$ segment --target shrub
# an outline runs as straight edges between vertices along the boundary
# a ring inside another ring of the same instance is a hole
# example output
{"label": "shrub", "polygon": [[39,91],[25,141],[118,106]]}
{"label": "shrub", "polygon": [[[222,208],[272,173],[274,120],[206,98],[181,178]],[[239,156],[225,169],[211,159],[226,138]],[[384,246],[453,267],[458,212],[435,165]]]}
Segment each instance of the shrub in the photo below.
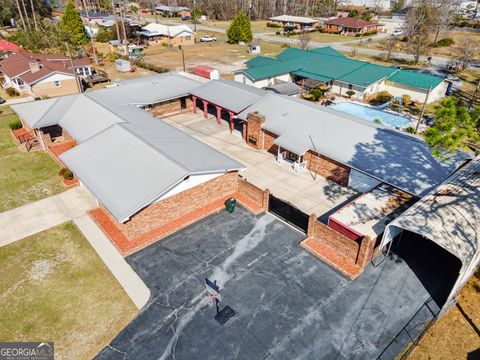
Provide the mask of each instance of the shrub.
{"label": "shrub", "polygon": [[107,55],[107,58],[106,58],[109,62],[113,62],[118,58],[120,57],[115,53],[111,52]]}
{"label": "shrub", "polygon": [[11,87],[5,90],[8,95],[12,97],[18,96],[20,95],[18,91],[15,88]]}
{"label": "shrub", "polygon": [[444,38],[440,40],[439,40],[435,43],[432,46],[436,48],[441,47],[448,47],[454,44],[455,43],[453,39],[451,38]]}
{"label": "shrub", "polygon": [[277,35],[281,35],[281,32],[280,31],[276,31],[275,35],[276,34]]}
{"label": "shrub", "polygon": [[116,36],[115,35],[113,31],[113,29],[106,28],[104,27],[100,27],[100,29],[96,37],[96,40],[99,42],[104,43],[108,43],[109,41],[114,40]]}
{"label": "shrub", "polygon": [[266,26],[269,27],[276,28],[280,28],[283,26],[280,24],[271,22],[267,22]]}
{"label": "shrub", "polygon": [[408,133],[413,134],[415,133],[415,128],[410,126],[410,127],[405,128],[404,131]]}
{"label": "shrub", "polygon": [[374,123],[382,125],[380,124],[383,124],[381,120],[382,119],[376,118],[374,119]]}
{"label": "shrub", "polygon": [[67,168],[62,168],[59,172],[58,174],[66,180],[72,180],[74,177],[73,173]]}
{"label": "shrub", "polygon": [[142,61],[137,61],[139,60],[133,62],[133,63],[135,66],[143,68],[157,73],[164,73],[170,71],[167,69],[150,63],[146,63]]}
{"label": "shrub", "polygon": [[311,90],[309,94],[315,102],[320,100],[320,99],[324,97],[324,91],[318,88],[314,88],[316,89]]}
{"label": "shrub", "polygon": [[9,123],[9,128],[12,130],[16,130],[22,128],[23,125],[22,124],[20,120],[18,119],[16,119]]}
{"label": "shrub", "polygon": [[374,103],[381,104],[385,103],[391,100],[392,100],[393,96],[387,91],[382,91],[378,93],[377,93],[374,99]]}
{"label": "shrub", "polygon": [[410,95],[405,94],[400,98],[402,98],[402,102],[404,106],[407,106],[411,104],[412,100]]}
{"label": "shrub", "polygon": [[348,90],[346,93],[346,94],[350,99],[354,94],[355,96],[356,92],[352,90]]}

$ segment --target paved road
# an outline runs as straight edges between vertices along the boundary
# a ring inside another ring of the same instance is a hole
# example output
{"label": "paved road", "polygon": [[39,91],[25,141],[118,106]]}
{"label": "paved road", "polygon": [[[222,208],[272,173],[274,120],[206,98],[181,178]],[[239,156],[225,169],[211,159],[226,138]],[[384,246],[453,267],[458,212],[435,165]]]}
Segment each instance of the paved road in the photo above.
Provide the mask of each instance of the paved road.
{"label": "paved road", "polygon": [[[407,264],[394,254],[377,267],[370,266],[356,281],[349,281],[324,263],[301,248],[297,243],[305,237],[268,213],[255,217],[239,206],[233,214],[223,211],[199,222],[128,257],[127,260],[150,287],[152,294],[150,302],[132,322],[105,348],[97,355],[96,359],[163,359],[190,360],[229,359],[268,360],[375,359],[378,355],[428,298],[428,293]],[[206,305],[205,277],[218,281],[223,297],[221,309],[228,304],[236,313],[223,327],[214,320],[215,307]],[[425,309],[409,328],[409,333],[415,336],[432,316]],[[397,347],[383,359],[393,359],[411,340],[406,336],[396,343]]]}
{"label": "paved road", "polygon": [[83,187],[76,187],[62,193],[4,212],[0,213],[0,246],[3,246],[26,237],[45,230],[71,220],[84,214],[97,206],[96,202],[92,195]]}

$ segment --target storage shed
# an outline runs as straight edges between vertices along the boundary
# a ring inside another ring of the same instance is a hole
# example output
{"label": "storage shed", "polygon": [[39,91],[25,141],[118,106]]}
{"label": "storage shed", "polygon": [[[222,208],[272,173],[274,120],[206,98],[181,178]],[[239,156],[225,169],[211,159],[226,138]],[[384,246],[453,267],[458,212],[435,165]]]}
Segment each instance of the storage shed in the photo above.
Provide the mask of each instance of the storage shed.
{"label": "storage shed", "polygon": [[220,80],[221,77],[219,69],[212,67],[204,65],[197,65],[194,70],[194,74],[211,80]]}
{"label": "storage shed", "polygon": [[115,66],[117,71],[124,72],[130,72],[131,70],[131,65],[130,61],[125,60],[121,59],[117,59],[116,61],[115,59]]}

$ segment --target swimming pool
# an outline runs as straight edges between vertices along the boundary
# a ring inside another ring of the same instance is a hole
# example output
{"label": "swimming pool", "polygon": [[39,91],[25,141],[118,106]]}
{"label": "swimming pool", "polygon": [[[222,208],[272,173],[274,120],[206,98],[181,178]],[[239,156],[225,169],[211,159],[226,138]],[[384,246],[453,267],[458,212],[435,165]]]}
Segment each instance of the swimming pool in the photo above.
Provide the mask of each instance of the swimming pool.
{"label": "swimming pool", "polygon": [[379,110],[356,104],[352,103],[344,102],[330,106],[332,109],[353,115],[357,116],[366,120],[373,122],[379,118],[383,125],[388,126],[393,128],[398,127],[406,127],[410,124],[410,120],[403,116],[389,113]]}

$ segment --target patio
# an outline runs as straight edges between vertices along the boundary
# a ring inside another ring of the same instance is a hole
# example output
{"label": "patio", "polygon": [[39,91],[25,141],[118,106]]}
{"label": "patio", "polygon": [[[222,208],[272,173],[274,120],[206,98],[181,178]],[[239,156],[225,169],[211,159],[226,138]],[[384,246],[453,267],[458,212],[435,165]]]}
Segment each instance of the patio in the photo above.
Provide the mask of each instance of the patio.
{"label": "patio", "polygon": [[318,175],[311,173],[307,170],[300,172],[295,172],[291,164],[285,161],[281,164],[277,163],[274,155],[265,151],[256,150],[246,144],[237,130],[230,134],[228,122],[223,121],[218,125],[216,119],[210,115],[208,119],[204,119],[203,114],[185,113],[162,119],[194,137],[246,165],[247,169],[241,173],[244,178],[261,189],[268,189],[275,196],[289,202],[307,214],[314,214],[323,218],[333,210],[359,194],[355,190],[342,187]]}

